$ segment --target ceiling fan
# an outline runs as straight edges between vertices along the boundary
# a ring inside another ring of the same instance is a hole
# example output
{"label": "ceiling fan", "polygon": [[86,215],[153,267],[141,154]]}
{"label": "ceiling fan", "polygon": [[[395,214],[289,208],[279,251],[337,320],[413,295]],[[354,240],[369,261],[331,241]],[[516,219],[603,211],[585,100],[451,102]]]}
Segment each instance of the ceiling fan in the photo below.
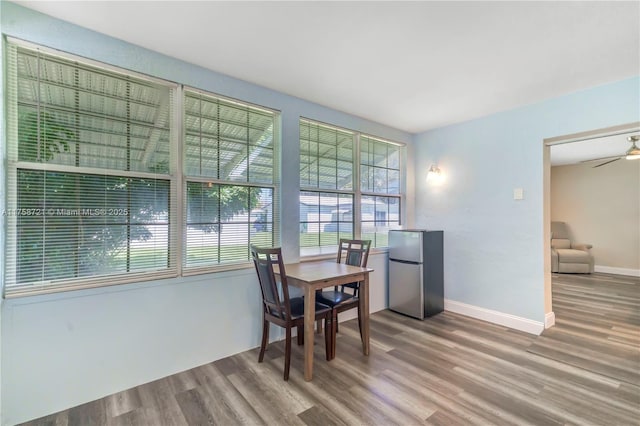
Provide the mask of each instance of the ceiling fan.
{"label": "ceiling fan", "polygon": [[626,152],[625,154],[619,156],[615,156],[605,157],[582,161],[584,162],[599,161],[608,160],[592,167],[595,168],[603,166],[611,163],[623,158],[625,158],[629,160],[640,159],[640,148],[635,144],[640,141],[640,135],[634,135],[627,138],[627,139],[632,145]]}

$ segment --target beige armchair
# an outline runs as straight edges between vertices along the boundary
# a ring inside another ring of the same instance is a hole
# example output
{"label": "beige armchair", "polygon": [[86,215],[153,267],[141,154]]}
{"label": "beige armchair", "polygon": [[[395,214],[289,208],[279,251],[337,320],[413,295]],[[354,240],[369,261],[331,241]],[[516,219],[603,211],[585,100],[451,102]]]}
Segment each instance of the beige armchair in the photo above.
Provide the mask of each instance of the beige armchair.
{"label": "beige armchair", "polygon": [[551,271],[559,273],[592,273],[594,270],[594,260],[589,251],[593,246],[590,244],[584,244],[572,243],[570,239],[566,223],[562,222],[551,222]]}

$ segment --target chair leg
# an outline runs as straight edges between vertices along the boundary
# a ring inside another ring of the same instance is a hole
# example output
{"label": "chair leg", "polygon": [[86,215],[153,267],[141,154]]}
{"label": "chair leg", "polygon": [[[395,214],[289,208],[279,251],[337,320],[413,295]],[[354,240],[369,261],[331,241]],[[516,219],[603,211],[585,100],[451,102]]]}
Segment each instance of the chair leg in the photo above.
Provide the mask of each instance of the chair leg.
{"label": "chair leg", "polygon": [[269,335],[269,323],[267,320],[263,320],[262,340],[261,345],[258,362],[263,362],[264,355]]}
{"label": "chair leg", "polygon": [[297,343],[299,346],[304,344],[304,327],[299,325],[298,327],[297,325]]}
{"label": "chair leg", "polygon": [[326,316],[324,321],[325,325],[324,329],[325,339],[325,344],[326,360],[329,361],[332,359],[332,325],[330,316]]}
{"label": "chair leg", "polygon": [[316,332],[317,334],[321,334],[322,332],[322,327],[321,320],[317,320],[319,321],[316,321]]}
{"label": "chair leg", "polygon": [[290,366],[291,350],[291,327],[286,327],[285,350],[285,359],[284,376],[284,380],[288,382]]}
{"label": "chair leg", "polygon": [[360,334],[360,335],[362,339],[362,324],[361,313],[359,305],[358,306],[357,310],[358,318],[358,322]]}

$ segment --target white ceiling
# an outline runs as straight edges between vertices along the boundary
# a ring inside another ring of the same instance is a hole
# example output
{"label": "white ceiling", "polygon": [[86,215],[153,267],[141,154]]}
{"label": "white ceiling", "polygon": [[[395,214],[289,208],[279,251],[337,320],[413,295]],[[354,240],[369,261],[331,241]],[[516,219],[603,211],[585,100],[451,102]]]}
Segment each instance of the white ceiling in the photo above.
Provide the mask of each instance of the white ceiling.
{"label": "white ceiling", "polygon": [[[638,130],[628,133],[579,141],[551,146],[551,165],[555,166],[572,164],[576,164],[587,161],[593,166],[597,166],[610,160],[622,157],[632,145],[627,139],[630,135],[639,135]],[[604,160],[592,161],[598,159]]]}
{"label": "white ceiling", "polygon": [[413,133],[502,111],[593,86],[626,78],[640,73],[640,2],[335,2],[91,1],[16,1],[21,5],[170,56],[342,111]]}

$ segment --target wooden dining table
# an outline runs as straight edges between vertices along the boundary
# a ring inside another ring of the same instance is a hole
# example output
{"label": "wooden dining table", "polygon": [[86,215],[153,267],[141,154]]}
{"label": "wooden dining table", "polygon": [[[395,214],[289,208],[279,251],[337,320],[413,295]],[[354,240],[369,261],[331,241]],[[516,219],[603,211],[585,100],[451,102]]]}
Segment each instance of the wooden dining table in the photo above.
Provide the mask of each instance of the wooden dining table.
{"label": "wooden dining table", "polygon": [[[311,381],[313,376],[314,331],[316,290],[360,281],[359,298],[359,307],[361,315],[362,329],[361,334],[362,346],[364,355],[369,355],[369,274],[373,269],[365,267],[353,266],[334,262],[324,261],[322,262],[308,262],[289,264],[285,264],[285,269],[288,285],[300,288],[304,291],[304,334],[309,337],[304,339],[304,373],[306,381]],[[280,274],[276,267],[275,273]]]}

